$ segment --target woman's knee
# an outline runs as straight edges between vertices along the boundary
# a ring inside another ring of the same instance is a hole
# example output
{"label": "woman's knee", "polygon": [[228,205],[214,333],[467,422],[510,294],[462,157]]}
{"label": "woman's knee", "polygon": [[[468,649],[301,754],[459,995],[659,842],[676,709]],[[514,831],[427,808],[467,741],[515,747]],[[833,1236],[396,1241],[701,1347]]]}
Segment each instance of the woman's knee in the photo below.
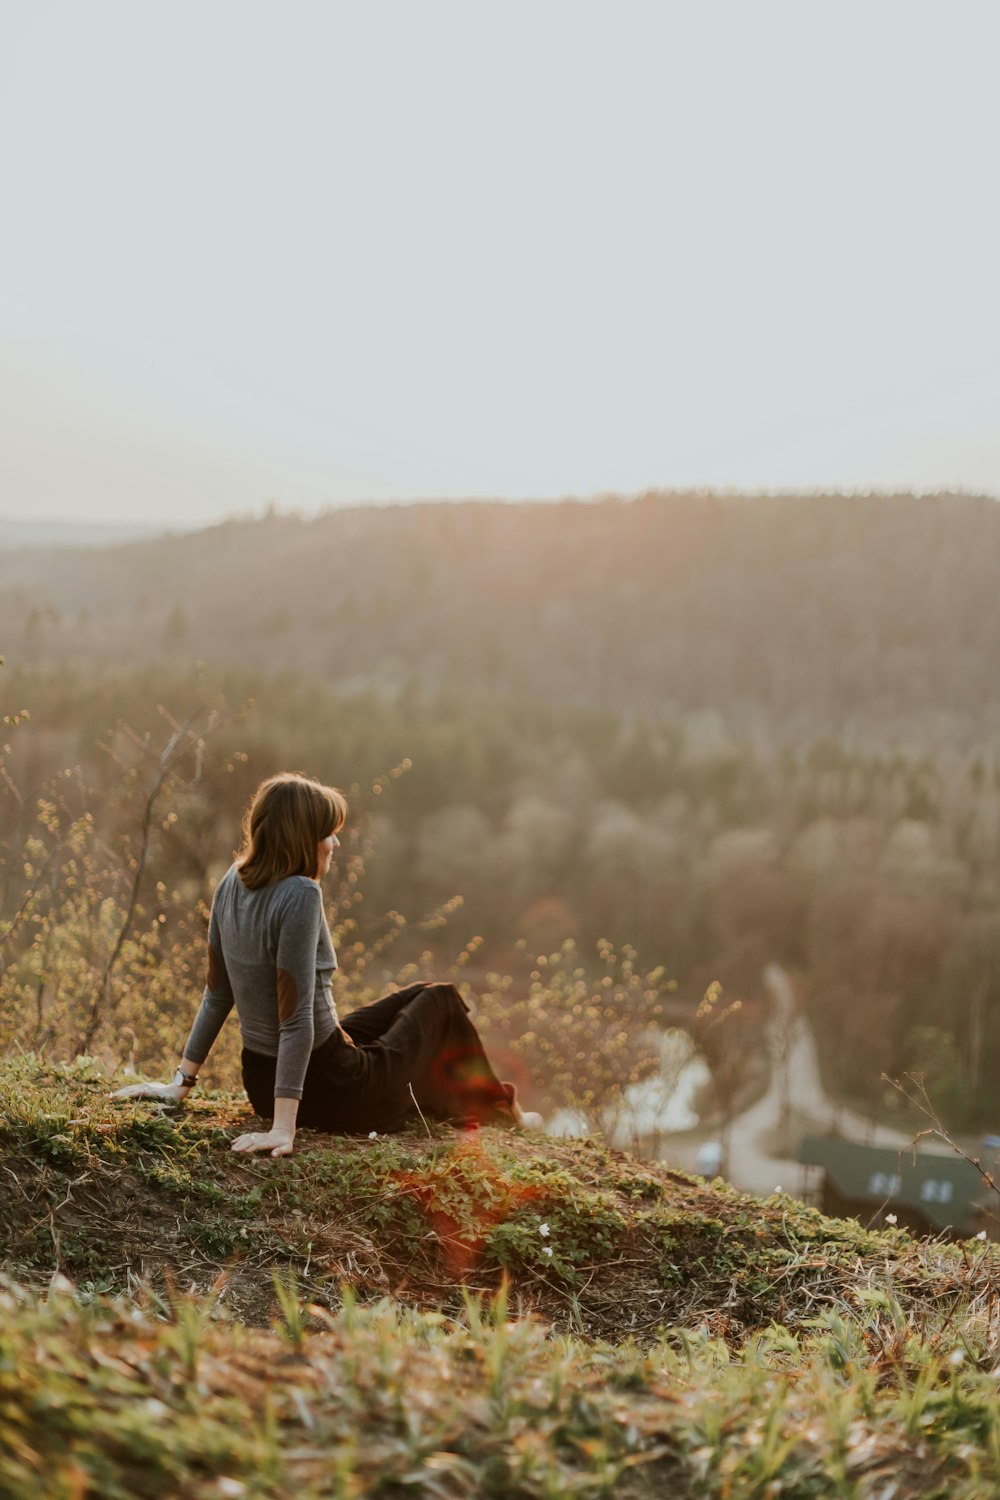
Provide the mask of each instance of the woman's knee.
{"label": "woman's knee", "polygon": [[468,1007],[457,987],[453,983],[441,981],[431,983],[425,986],[426,993],[431,994],[441,1008],[450,1012],[456,1012],[466,1016],[468,1012]]}

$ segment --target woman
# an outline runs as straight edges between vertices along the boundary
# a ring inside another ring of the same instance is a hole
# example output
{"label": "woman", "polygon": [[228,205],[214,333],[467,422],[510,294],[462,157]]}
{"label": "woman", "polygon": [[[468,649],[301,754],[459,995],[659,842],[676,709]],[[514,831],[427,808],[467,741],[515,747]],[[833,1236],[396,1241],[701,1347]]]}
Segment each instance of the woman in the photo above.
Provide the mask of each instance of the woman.
{"label": "woman", "polygon": [[416,984],[359,1009],[340,1022],[329,987],[337,963],[318,882],[328,873],[349,810],[342,792],[305,776],[284,772],[261,784],[244,817],[242,848],[214,894],[210,920],[207,984],[172,1084],[134,1084],[111,1095],[116,1099],[147,1097],[178,1101],[186,1098],[234,1002],[242,1031],[242,1079],[255,1113],[273,1121],[270,1131],[240,1135],[232,1150],[289,1155],[298,1125],[333,1132],[392,1131],[418,1110],[426,1116],[462,1122],[539,1125],[540,1119],[519,1109],[513,1085],[497,1080],[458,989],[448,984]]}

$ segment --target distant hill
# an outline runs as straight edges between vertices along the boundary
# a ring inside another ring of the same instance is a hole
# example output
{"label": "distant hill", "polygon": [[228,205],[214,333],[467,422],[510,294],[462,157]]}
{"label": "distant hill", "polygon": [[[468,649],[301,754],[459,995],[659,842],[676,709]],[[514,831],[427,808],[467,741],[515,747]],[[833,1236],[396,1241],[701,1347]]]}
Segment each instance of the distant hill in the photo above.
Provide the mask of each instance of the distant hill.
{"label": "distant hill", "polygon": [[390,692],[416,677],[482,692],[514,692],[656,714],[712,710],[734,726],[796,738],[826,733],[957,742],[1000,734],[1000,504],[969,495],[767,496],[703,493],[651,493],[639,499],[521,505],[488,502],[347,509],[311,520],[275,515],[93,550],[0,552],[0,646],[13,666],[57,662],[128,664],[198,659],[294,670],[328,683],[377,682]]}

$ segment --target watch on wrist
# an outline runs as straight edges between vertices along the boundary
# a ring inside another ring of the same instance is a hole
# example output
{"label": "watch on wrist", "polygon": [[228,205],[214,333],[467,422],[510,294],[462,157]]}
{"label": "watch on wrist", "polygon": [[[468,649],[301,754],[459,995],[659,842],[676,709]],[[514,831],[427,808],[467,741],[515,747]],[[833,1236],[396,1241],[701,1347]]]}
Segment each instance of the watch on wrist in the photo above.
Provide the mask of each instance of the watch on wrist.
{"label": "watch on wrist", "polygon": [[197,1075],[190,1074],[186,1073],[182,1066],[178,1066],[173,1079],[173,1083],[177,1086],[189,1089],[195,1086],[197,1079]]}

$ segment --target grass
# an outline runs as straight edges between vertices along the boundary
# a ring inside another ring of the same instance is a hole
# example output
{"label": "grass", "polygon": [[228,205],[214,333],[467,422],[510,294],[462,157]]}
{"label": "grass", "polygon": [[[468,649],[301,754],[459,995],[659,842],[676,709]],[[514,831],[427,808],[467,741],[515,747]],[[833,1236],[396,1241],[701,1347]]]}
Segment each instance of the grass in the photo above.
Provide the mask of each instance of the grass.
{"label": "grass", "polygon": [[312,1333],[288,1283],[275,1330],[252,1329],[220,1317],[212,1302],[81,1302],[58,1284],[43,1301],[10,1284],[0,1295],[0,1492],[11,1500],[92,1495],[123,1500],[139,1496],[376,1496],[617,1497],[884,1496],[979,1500],[1000,1490],[1000,1422],[991,1331],[985,1321],[917,1328],[889,1296],[849,1318],[830,1312],[797,1335],[776,1326],[750,1337],[738,1352],[704,1332],[670,1331],[648,1346],[557,1336],[539,1320],[509,1318],[503,1288],[490,1301],[469,1297],[461,1317],[407,1308],[389,1298],[361,1306],[348,1293],[336,1314],[311,1312]]}
{"label": "grass", "polygon": [[871,1234],[852,1221],[832,1221],[784,1196],[762,1202],[590,1143],[559,1142],[490,1130],[464,1137],[444,1129],[370,1140],[301,1134],[292,1158],[245,1160],[227,1149],[248,1118],[245,1103],[220,1094],[165,1114],[149,1103],[112,1105],[106,1078],[88,1062],[57,1069],[27,1058],[0,1071],[0,1206],[7,1233],[0,1330],[0,1500],[153,1496],[538,1497],[849,1497],[854,1500],[978,1499],[1000,1493],[1000,1254],[993,1245],[916,1241],[900,1230]]}

